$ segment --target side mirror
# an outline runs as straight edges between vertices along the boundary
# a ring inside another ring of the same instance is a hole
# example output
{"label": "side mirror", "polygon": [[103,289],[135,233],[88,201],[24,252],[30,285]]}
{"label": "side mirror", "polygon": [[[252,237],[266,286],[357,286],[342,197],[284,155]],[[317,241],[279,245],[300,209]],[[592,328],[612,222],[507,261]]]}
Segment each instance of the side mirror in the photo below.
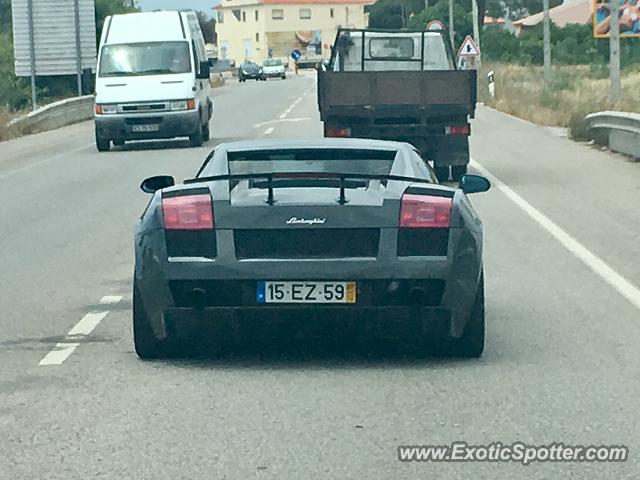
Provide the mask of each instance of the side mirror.
{"label": "side mirror", "polygon": [[170,187],[175,185],[174,177],[170,176],[154,176],[146,179],[141,183],[140,187],[143,192],[153,194],[158,190]]}
{"label": "side mirror", "polygon": [[199,73],[196,78],[203,79],[208,79],[210,75],[211,66],[208,60],[205,62],[200,62],[200,66]]}
{"label": "side mirror", "polygon": [[465,194],[486,192],[490,189],[491,185],[490,181],[486,178],[482,176],[476,175],[467,174],[462,176],[459,182],[459,186]]}

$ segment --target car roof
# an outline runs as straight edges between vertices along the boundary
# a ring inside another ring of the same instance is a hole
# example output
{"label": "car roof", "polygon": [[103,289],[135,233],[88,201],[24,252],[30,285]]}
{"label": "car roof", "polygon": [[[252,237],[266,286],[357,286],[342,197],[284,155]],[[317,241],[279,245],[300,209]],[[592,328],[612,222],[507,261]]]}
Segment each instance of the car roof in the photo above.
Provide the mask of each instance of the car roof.
{"label": "car roof", "polygon": [[257,139],[223,143],[217,147],[223,150],[235,152],[239,151],[260,150],[317,148],[336,149],[358,149],[381,150],[403,150],[407,148],[412,148],[409,144],[402,142],[366,139],[346,138],[320,138],[318,139]]}

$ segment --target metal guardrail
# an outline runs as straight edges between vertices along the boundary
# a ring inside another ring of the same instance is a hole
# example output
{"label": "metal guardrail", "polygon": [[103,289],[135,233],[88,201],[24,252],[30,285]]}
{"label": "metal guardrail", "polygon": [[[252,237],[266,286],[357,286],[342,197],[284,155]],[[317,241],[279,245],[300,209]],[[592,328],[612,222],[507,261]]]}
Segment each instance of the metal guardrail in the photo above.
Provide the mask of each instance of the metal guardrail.
{"label": "metal guardrail", "polygon": [[604,144],[614,151],[629,155],[640,161],[640,114],[623,112],[606,111],[590,114],[585,117],[586,125],[592,136],[599,143]]}
{"label": "metal guardrail", "polygon": [[37,109],[24,116],[17,118],[10,122],[9,126],[14,127],[25,133],[36,133],[44,131],[56,129],[64,126],[92,119],[94,114],[94,103],[95,99],[93,95],[86,95],[88,96],[76,97],[67,99],[52,103]]}

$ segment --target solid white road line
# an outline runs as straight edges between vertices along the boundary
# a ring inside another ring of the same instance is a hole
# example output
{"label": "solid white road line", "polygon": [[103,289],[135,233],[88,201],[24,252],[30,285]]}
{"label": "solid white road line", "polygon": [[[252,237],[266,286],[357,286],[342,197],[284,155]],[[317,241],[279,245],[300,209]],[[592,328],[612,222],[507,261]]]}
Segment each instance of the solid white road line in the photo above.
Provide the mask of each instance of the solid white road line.
{"label": "solid white road line", "polygon": [[42,366],[61,365],[75,350],[79,345],[79,343],[58,343],[54,349],[50,352],[40,361],[39,365]]}
{"label": "solid white road line", "polygon": [[534,207],[480,164],[472,160],[471,165],[487,178],[513,202],[549,233],[569,251],[638,309],[640,309],[640,290],[601,259],[586,248],[577,240],[541,212]]}
{"label": "solid white road line", "polygon": [[272,127],[270,127],[265,130],[265,135],[270,135],[274,130],[274,128]]}
{"label": "solid white road line", "polygon": [[122,299],[124,297],[120,296],[104,296],[100,301],[101,304],[115,304],[119,303]]}

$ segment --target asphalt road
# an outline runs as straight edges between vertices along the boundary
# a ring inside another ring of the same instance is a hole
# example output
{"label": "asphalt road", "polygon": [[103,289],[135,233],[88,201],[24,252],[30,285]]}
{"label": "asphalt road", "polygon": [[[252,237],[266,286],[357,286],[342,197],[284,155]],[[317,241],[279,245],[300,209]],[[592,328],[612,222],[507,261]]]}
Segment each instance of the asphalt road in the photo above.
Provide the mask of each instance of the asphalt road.
{"label": "asphalt road", "polygon": [[[475,168],[492,175],[494,189],[471,199],[485,222],[488,341],[485,355],[479,361],[418,358],[381,351],[356,352],[343,348],[323,353],[238,354],[216,359],[202,358],[141,362],[132,351],[131,322],[132,226],[148,200],[137,188],[143,177],[168,173],[179,179],[191,177],[209,150],[219,142],[241,138],[320,136],[313,78],[307,75],[282,81],[231,83],[215,91],[216,109],[211,142],[199,149],[187,148],[184,141],[139,143],[98,154],[94,149],[91,122],[0,144],[0,478],[5,479],[359,479],[637,479],[640,475],[640,291],[640,221],[640,165],[557,136],[554,132],[481,108],[471,137]],[[631,459],[624,464],[593,464],[399,463],[397,445],[447,444],[458,439],[474,444],[525,442],[531,444],[628,445]],[[71,352],[61,365],[40,365],[56,359]]]}

